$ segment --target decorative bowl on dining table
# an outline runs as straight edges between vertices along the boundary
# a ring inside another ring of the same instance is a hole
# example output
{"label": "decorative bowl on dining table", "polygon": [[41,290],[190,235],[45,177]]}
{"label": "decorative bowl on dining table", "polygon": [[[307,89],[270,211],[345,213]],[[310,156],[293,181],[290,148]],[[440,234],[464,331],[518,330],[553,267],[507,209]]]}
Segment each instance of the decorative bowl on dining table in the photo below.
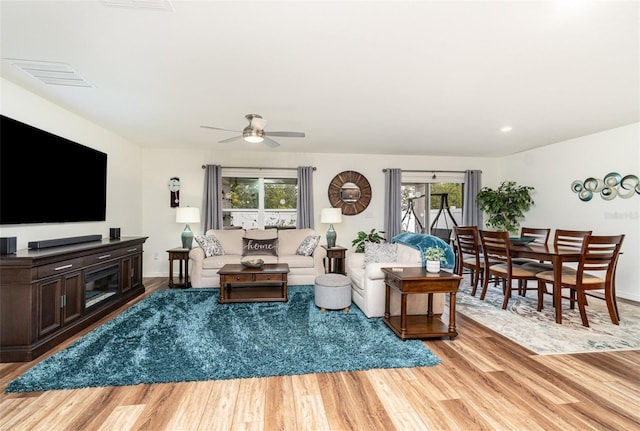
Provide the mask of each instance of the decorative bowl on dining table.
{"label": "decorative bowl on dining table", "polygon": [[535,238],[529,237],[510,237],[509,239],[512,245],[525,245],[535,241]]}

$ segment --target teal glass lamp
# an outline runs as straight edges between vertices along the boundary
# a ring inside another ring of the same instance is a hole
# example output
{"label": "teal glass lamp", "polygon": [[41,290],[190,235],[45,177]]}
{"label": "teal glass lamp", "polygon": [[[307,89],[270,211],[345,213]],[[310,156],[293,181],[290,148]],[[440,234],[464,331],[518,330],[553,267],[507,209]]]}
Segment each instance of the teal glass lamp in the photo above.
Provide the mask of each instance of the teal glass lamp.
{"label": "teal glass lamp", "polygon": [[326,234],[327,242],[327,247],[331,248],[335,247],[336,243],[336,238],[337,236],[333,226],[334,223],[341,223],[342,219],[342,213],[340,208],[325,208],[321,210],[321,223],[329,223],[330,225],[329,229]]}
{"label": "teal glass lamp", "polygon": [[198,208],[188,207],[178,207],[176,213],[176,223],[184,223],[187,225],[181,235],[182,244],[182,248],[191,249],[193,241],[194,235],[190,228],[189,223],[200,223],[200,213]]}

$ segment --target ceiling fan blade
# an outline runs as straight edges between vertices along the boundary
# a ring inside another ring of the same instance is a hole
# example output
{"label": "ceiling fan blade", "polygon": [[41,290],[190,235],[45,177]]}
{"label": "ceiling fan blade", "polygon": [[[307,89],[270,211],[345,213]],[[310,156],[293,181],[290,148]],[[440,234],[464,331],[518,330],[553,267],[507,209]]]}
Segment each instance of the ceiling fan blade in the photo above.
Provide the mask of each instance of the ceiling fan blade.
{"label": "ceiling fan blade", "polygon": [[220,143],[227,143],[232,142],[243,139],[243,136],[234,136],[236,137],[228,138],[217,142]]}
{"label": "ceiling fan blade", "polygon": [[210,129],[226,131],[237,132],[242,132],[238,130],[234,130],[221,128],[210,126],[202,125],[199,127],[203,128],[207,128]]}
{"label": "ceiling fan blade", "polygon": [[264,137],[264,141],[263,142],[268,146],[274,148],[279,146],[280,144],[277,142],[267,137]]}
{"label": "ceiling fan blade", "polygon": [[305,137],[305,133],[303,132],[278,131],[265,131],[265,135],[271,136],[288,137]]}
{"label": "ceiling fan blade", "polygon": [[251,121],[251,127],[255,130],[263,130],[266,125],[267,121],[262,118],[253,117]]}

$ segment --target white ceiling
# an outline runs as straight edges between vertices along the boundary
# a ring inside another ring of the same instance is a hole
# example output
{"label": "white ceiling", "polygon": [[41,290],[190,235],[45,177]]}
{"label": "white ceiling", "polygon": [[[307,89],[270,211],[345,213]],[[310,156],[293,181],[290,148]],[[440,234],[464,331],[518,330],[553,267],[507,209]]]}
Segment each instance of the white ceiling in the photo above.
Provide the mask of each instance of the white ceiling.
{"label": "white ceiling", "polygon": [[[505,155],[640,121],[640,4],[636,1],[545,1],[541,2],[497,1],[286,2],[119,0],[126,3],[170,5],[166,10],[106,6],[104,1],[0,1],[2,74],[5,78],[143,146],[165,148],[223,149],[300,152],[492,156]],[[32,60],[67,63],[94,87],[87,88],[46,85],[13,66],[7,59]],[[217,142],[239,134],[200,128],[202,124],[240,131],[247,123],[244,114],[259,113],[268,121],[266,131],[304,131],[306,138],[274,138],[282,145],[272,150],[263,144]],[[514,127],[508,134],[499,130],[504,126]]]}

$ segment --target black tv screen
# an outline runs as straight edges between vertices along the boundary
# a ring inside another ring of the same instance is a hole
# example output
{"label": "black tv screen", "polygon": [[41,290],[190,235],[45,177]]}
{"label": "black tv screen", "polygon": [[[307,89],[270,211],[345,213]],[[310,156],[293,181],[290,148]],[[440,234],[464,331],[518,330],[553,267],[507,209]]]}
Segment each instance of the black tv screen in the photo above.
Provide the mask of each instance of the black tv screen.
{"label": "black tv screen", "polygon": [[37,128],[0,114],[0,224],[54,223],[73,222],[104,221],[106,214],[107,165],[107,154]]}

